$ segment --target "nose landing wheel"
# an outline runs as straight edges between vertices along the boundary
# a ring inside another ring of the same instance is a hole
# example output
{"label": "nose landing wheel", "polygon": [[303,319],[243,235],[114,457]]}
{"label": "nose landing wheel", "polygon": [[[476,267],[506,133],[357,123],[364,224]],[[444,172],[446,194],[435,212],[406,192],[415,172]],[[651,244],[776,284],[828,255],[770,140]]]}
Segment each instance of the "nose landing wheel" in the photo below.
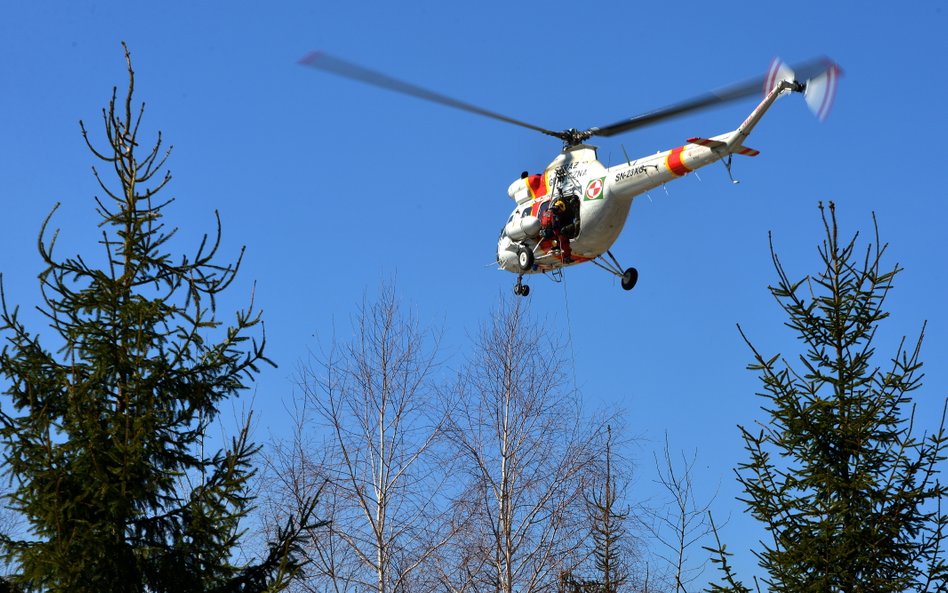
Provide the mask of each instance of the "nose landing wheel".
{"label": "nose landing wheel", "polygon": [[529,248],[521,244],[517,249],[518,265],[521,271],[528,271],[533,267],[534,261],[534,254]]}
{"label": "nose landing wheel", "polygon": [[515,295],[524,297],[528,296],[530,290],[529,286],[522,283],[523,275],[518,276],[517,282],[514,287],[513,291]]}

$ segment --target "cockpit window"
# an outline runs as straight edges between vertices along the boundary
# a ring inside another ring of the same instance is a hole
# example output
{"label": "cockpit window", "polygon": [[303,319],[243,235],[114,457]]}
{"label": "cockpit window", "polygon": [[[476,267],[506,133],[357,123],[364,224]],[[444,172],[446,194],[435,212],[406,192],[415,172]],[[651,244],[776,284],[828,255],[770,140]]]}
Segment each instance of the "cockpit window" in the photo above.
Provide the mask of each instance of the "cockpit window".
{"label": "cockpit window", "polygon": [[523,209],[521,213],[521,217],[525,217],[526,216],[530,213],[531,209],[532,208],[528,207],[524,209]]}

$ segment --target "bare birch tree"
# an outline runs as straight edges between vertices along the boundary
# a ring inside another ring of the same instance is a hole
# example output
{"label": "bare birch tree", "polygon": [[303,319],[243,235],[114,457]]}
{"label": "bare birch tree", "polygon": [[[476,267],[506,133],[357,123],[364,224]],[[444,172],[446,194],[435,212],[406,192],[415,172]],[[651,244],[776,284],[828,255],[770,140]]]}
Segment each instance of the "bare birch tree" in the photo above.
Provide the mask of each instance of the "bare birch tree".
{"label": "bare birch tree", "polygon": [[[427,562],[447,539],[451,522],[439,516],[447,506],[442,500],[447,464],[435,455],[443,423],[435,409],[436,398],[431,383],[436,360],[437,338],[426,332],[412,316],[401,312],[392,287],[386,287],[375,304],[363,304],[353,324],[353,340],[341,346],[333,343],[327,352],[315,357],[301,372],[302,401],[295,438],[280,445],[274,457],[284,502],[300,499],[293,490],[320,488],[320,511],[332,520],[330,526],[314,534],[307,552],[312,563],[304,589],[334,592],[423,593],[430,589],[432,581],[426,574]],[[314,448],[305,435],[322,430],[323,440]]]}
{"label": "bare birch tree", "polygon": [[[682,452],[679,466],[672,457],[666,434],[662,460],[655,456],[655,464],[657,475],[656,483],[667,493],[669,499],[665,507],[645,511],[643,515],[647,520],[645,525],[657,545],[656,555],[667,571],[659,571],[658,587],[677,593],[689,593],[689,589],[703,573],[708,561],[706,549],[701,545],[712,532],[708,512],[712,501],[700,502],[694,490],[693,471],[697,456],[697,451],[690,459]],[[691,555],[695,550],[699,550],[700,558],[695,560]]]}
{"label": "bare birch tree", "polygon": [[520,301],[504,303],[478,336],[473,357],[450,395],[456,403],[447,432],[458,454],[464,481],[457,523],[465,525],[442,567],[444,589],[456,593],[535,593],[555,590],[560,572],[573,570],[581,561],[590,532],[584,509],[583,490],[597,464],[592,445],[596,432],[583,421],[575,393],[567,388],[558,337],[528,319]]}

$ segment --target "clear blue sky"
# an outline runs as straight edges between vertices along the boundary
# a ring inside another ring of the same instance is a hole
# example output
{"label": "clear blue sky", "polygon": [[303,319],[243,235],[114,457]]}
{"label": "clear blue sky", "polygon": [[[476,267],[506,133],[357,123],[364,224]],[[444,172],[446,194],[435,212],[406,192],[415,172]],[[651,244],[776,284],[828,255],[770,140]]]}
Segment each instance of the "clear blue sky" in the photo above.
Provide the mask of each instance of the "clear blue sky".
{"label": "clear blue sky", "polygon": [[[28,306],[38,300],[36,236],[43,218],[59,200],[60,254],[96,251],[93,162],[79,135],[79,118],[101,139],[100,116],[114,86],[126,84],[120,41],[128,41],[137,74],[137,99],[148,104],[143,128],[173,143],[170,222],[182,227],[177,250],[192,250],[202,232],[213,230],[214,208],[223,216],[226,255],[248,246],[242,276],[219,306],[225,312],[245,304],[253,283],[265,315],[270,355],[281,367],[263,372],[255,388],[260,440],[285,428],[284,402],[293,395],[295,369],[319,336],[347,338],[354,304],[394,277],[403,301],[445,332],[445,365],[460,366],[469,339],[515,278],[492,267],[497,233],[512,206],[505,189],[522,170],[539,171],[558,153],[559,142],[518,128],[342,80],[296,65],[305,52],[318,48],[502,113],[553,129],[602,125],[761,73],[775,55],[792,62],[823,54],[838,60],[845,72],[833,113],[820,125],[797,96],[779,101],[747,142],[762,155],[735,161],[736,187],[717,165],[637,199],[614,253],[642,274],[632,294],[592,265],[569,269],[564,286],[534,278],[530,309],[572,341],[549,346],[566,348],[588,408],[621,406],[640,444],[630,452],[640,466],[634,488],[651,497],[651,456],[667,430],[673,449],[697,450],[702,495],[717,493],[715,513],[732,518],[724,533],[747,575],[754,563],[744,551],[760,534],[739,509],[731,468],[744,457],[736,427],[759,418],[755,377],[743,369],[750,357],[734,326],[738,321],[764,352],[792,352],[794,344],[766,287],[774,278],[767,248],[769,230],[792,276],[815,271],[821,231],[817,201],[836,200],[844,229],[870,231],[874,211],[891,256],[906,268],[889,300],[893,315],[878,336],[879,354],[890,354],[902,334],[915,335],[927,318],[927,377],[920,410],[924,425],[948,389],[947,189],[940,146],[948,135],[945,111],[948,1],[925,0],[912,3],[816,2],[769,3],[505,2],[308,2],[148,3],[76,0],[72,2],[8,2],[0,20],[0,265],[8,300]],[[633,158],[734,129],[754,106],[751,100],[599,142],[601,161],[614,165],[626,150]]]}

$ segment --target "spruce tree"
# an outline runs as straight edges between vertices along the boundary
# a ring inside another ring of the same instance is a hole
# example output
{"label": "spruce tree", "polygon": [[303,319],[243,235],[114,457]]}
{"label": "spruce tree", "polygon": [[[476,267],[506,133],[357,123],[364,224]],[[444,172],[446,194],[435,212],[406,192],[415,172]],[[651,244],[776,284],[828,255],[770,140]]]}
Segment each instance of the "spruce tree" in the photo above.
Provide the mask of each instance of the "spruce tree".
{"label": "spruce tree", "polygon": [[[948,524],[942,504],[948,489],[939,479],[939,467],[945,460],[944,410],[932,431],[917,435],[912,395],[922,383],[920,354],[925,327],[914,342],[902,340],[891,357],[881,362],[875,353],[877,327],[888,315],[883,305],[901,267],[883,268],[884,245],[880,244],[877,225],[874,242],[863,249],[858,246],[858,234],[841,243],[833,203],[827,209],[820,205],[826,236],[819,250],[822,264],[817,274],[792,281],[770,243],[778,282],[769,289],[787,316],[786,324],[801,342],[802,351],[795,359],[763,355],[749,342],[755,361],[749,368],[760,375],[767,422],[756,429],[741,428],[749,459],[736,470],[750,514],[763,523],[769,535],[757,555],[770,591],[819,593],[902,592],[945,592],[948,579],[944,545]],[[718,562],[725,574],[726,589],[747,591],[732,574],[722,545]]]}
{"label": "spruce tree", "polygon": [[106,142],[100,150],[80,121],[81,132],[89,149],[116,177],[112,181],[92,167],[104,196],[96,199],[102,239],[89,254],[59,259],[47,230],[52,212],[42,227],[38,247],[46,268],[39,275],[43,298],[38,308],[48,320],[54,340],[30,332],[4,297],[2,301],[0,375],[5,396],[0,417],[4,467],[12,483],[6,503],[23,517],[27,532],[16,538],[5,534],[1,544],[14,573],[9,580],[24,589],[45,591],[134,592],[263,591],[283,588],[300,566],[298,543],[309,527],[312,503],[277,533],[259,562],[247,564],[236,562],[243,533],[240,522],[252,508],[253,455],[259,450],[248,438],[249,417],[230,444],[211,454],[205,453],[205,432],[217,417],[221,403],[243,391],[266,359],[260,314],[250,304],[226,326],[216,311],[215,298],[232,283],[241,262],[217,263],[221,227],[190,256],[172,256],[169,246],[176,230],[165,227],[162,219],[172,199],[158,199],[172,176],[163,168],[171,149],[163,150],[160,132],[150,150],[143,149],[139,129],[145,105],[133,110],[134,71],[126,48],[129,83],[123,102],[115,89],[103,116]]}

